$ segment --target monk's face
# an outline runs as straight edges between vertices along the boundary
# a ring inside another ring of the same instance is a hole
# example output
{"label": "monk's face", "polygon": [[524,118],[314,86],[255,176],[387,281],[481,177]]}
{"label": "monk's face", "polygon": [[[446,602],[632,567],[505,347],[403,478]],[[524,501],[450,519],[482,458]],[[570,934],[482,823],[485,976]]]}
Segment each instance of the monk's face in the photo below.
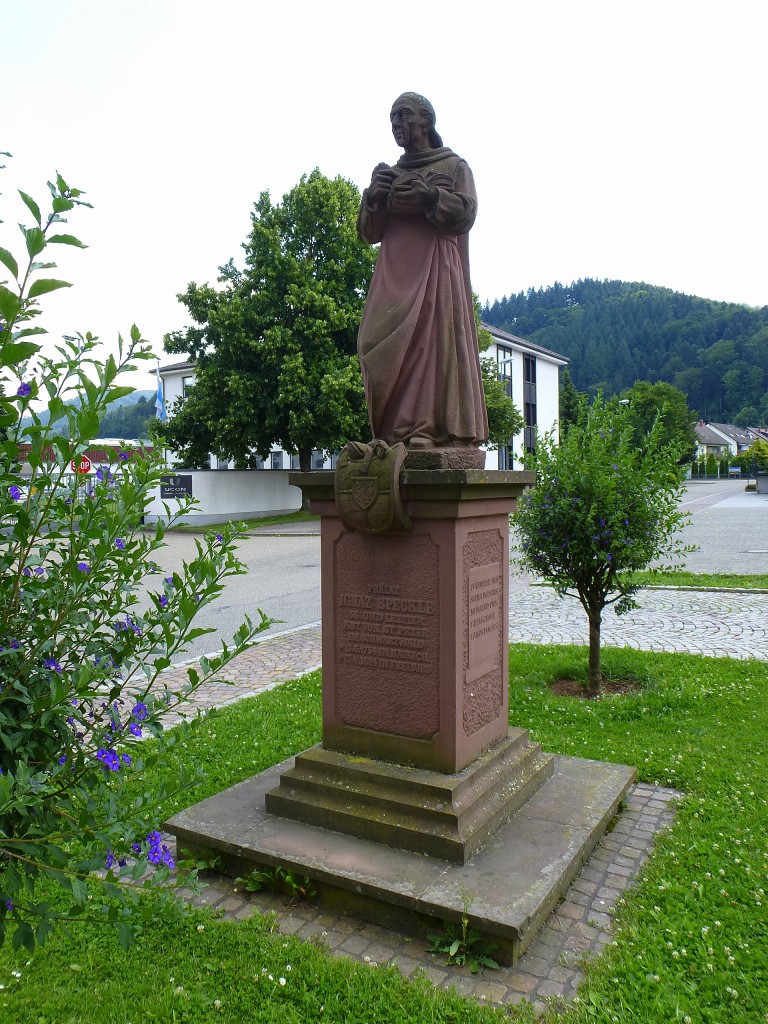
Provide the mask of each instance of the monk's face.
{"label": "monk's face", "polygon": [[408,154],[422,151],[432,148],[429,141],[429,133],[432,126],[430,118],[420,110],[412,100],[401,96],[393,105],[390,115],[393,136],[398,146],[402,147]]}

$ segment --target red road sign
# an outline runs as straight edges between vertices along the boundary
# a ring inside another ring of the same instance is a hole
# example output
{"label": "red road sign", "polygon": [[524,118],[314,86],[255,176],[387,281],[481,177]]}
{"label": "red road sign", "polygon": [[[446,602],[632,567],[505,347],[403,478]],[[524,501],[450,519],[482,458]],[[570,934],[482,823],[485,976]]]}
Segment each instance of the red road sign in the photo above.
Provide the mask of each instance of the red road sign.
{"label": "red road sign", "polygon": [[71,465],[72,471],[81,474],[86,474],[90,472],[91,468],[91,461],[84,455],[77,460],[72,460]]}

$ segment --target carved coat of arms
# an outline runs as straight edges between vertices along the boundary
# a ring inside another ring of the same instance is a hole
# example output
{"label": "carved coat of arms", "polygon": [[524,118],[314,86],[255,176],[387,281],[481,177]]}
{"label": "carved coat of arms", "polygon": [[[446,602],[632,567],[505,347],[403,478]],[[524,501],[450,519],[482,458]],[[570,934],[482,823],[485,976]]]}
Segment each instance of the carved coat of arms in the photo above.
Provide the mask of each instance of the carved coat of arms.
{"label": "carved coat of arms", "polygon": [[411,522],[404,510],[399,488],[400,471],[407,454],[404,444],[398,443],[391,447],[381,440],[375,440],[368,444],[350,441],[340,455],[334,479],[336,503],[340,518],[347,529],[378,533],[410,529]]}

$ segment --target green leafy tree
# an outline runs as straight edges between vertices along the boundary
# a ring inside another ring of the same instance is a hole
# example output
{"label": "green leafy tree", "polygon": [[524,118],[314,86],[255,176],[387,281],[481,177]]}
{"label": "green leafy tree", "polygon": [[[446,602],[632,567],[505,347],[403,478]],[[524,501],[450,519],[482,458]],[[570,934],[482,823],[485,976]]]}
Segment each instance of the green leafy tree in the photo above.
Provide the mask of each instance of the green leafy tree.
{"label": "green leafy tree", "polygon": [[740,466],[743,473],[751,474],[756,471],[762,473],[768,472],[768,442],[761,439],[756,439],[752,444],[748,450],[741,453],[732,460],[733,463]]}
{"label": "green leafy tree", "polygon": [[733,418],[734,425],[743,428],[754,427],[760,424],[761,418],[759,409],[754,405],[745,405],[740,410]]}
{"label": "green leafy tree", "polygon": [[685,394],[665,381],[650,382],[640,380],[623,392],[620,398],[626,405],[627,419],[634,429],[637,443],[642,444],[658,420],[660,438],[666,444],[679,448],[681,461],[690,461],[694,456],[698,443],[695,431],[697,416],[689,407]]}
{"label": "green leafy tree", "polygon": [[[181,912],[170,892],[143,899],[141,889],[166,882],[173,859],[155,826],[156,800],[142,794],[141,768],[165,755],[163,718],[212,677],[269,624],[263,614],[257,627],[247,621],[235,634],[234,646],[189,671],[187,684],[175,691],[163,686],[161,672],[205,631],[193,623],[198,612],[221,593],[226,577],[241,570],[229,530],[198,542],[196,557],[146,592],[143,584],[163,543],[164,525],[147,532],[139,525],[165,469],[159,458],[121,453],[87,485],[71,485],[70,462],[84,454],[109,406],[134,390],[120,381],[136,361],[152,357],[136,326],[126,347],[120,338],[118,357],[97,358],[97,340],[86,333],[44,355],[34,336],[46,333],[37,323],[40,297],[69,284],[40,274],[56,265],[49,259],[55,245],[83,246],[74,236],[57,231],[64,215],[86,202],[59,174],[50,186],[52,211],[44,218],[36,201],[20,193],[34,223],[21,227],[27,257],[19,262],[10,249],[0,248],[0,262],[11,277],[0,283],[0,618],[0,939],[33,950],[62,921],[86,921],[116,926],[123,944],[155,916]],[[22,473],[20,445],[31,447]],[[156,744],[136,744],[141,736],[156,736]],[[152,864],[158,871],[141,882]]]}
{"label": "green leafy tree", "polygon": [[567,432],[568,428],[577,420],[580,401],[584,398],[582,393],[576,390],[568,367],[564,367],[562,373],[559,392],[559,428],[562,433]]}
{"label": "green leafy tree", "polygon": [[678,462],[679,448],[664,439],[659,420],[653,421],[642,448],[635,443],[633,427],[623,409],[604,402],[599,394],[591,405],[582,400],[577,419],[557,444],[552,433],[539,438],[526,466],[536,472],[536,487],[523,497],[512,520],[520,541],[520,564],[550,583],[561,596],[576,596],[587,614],[589,633],[588,684],[597,693],[602,685],[600,646],[602,615],[606,606],[614,603],[617,615],[636,607],[632,574],[660,559],[659,572],[679,567],[668,560],[679,558],[691,548],[684,546],[679,535],[687,516],[676,508],[682,487]]}
{"label": "green leafy tree", "polygon": [[221,269],[220,289],[191,283],[179,299],[188,309],[195,326],[166,336],[165,347],[171,353],[189,353],[195,364],[195,384],[186,399],[177,402],[158,436],[190,466],[204,466],[210,451],[244,469],[267,457],[274,442],[299,457],[301,469],[309,470],[312,449],[336,450],[349,438],[369,436],[364,394],[356,349],[357,332],[376,251],[358,237],[356,225],[360,196],[356,186],[340,177],[330,180],[315,169],[274,205],[265,191],[255,203],[250,234],[245,244],[245,269],[237,269],[232,260]]}
{"label": "green leafy tree", "polygon": [[493,358],[484,355],[493,345],[493,335],[481,324],[481,310],[479,298],[473,291],[474,308],[480,355],[482,377],[489,427],[489,436],[488,447],[492,450],[509,445],[512,438],[523,430],[524,420],[507,391],[507,385],[499,376],[498,366]]}
{"label": "green leafy tree", "polygon": [[481,368],[489,428],[489,438],[488,447],[493,450],[508,445],[513,437],[521,432],[524,426],[523,417],[508,394],[504,381],[499,378],[497,366],[493,358],[481,358]]}

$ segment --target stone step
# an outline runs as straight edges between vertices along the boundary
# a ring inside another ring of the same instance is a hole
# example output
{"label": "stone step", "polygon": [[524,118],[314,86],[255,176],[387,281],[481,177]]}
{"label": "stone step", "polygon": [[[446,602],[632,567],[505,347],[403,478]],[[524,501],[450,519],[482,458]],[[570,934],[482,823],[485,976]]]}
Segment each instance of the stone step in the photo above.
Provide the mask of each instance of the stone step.
{"label": "stone step", "polygon": [[321,744],[297,756],[292,767],[281,774],[280,785],[266,794],[266,807],[269,813],[407,850],[463,863],[521,807],[552,772],[552,757],[543,754],[539,745],[530,741],[527,730],[513,729],[508,737],[460,772],[450,775],[426,769],[416,769],[327,750]]}

